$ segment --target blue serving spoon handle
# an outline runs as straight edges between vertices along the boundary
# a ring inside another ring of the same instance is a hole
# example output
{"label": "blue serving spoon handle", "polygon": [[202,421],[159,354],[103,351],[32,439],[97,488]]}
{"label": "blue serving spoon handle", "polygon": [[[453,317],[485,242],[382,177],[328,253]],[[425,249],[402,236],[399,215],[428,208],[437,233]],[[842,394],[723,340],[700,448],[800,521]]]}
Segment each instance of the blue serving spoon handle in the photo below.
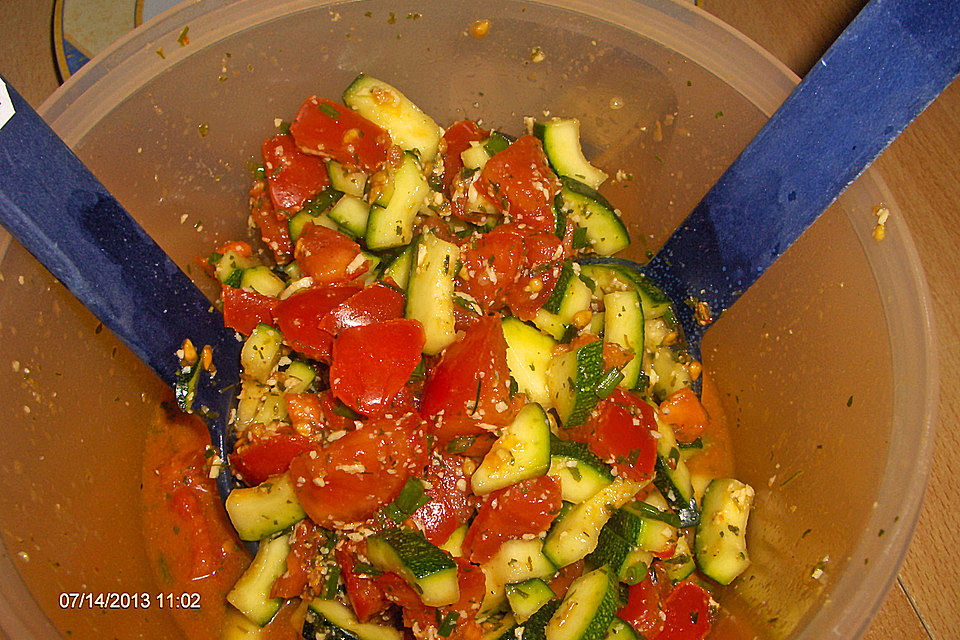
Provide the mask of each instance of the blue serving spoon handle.
{"label": "blue serving spoon handle", "polygon": [[[226,452],[227,422],[235,398],[241,345],[233,331],[224,327],[222,316],[193,283],[11,86],[0,77],[0,204],[0,223],[106,326],[168,385],[175,386],[182,368],[176,354],[187,338],[200,350],[203,345],[211,345],[216,375],[208,381],[201,374],[193,407],[204,408],[214,447]],[[228,472],[218,476],[221,492],[228,491],[233,479]]]}
{"label": "blue serving spoon handle", "polygon": [[[696,358],[704,330],[735,302],[881,152],[960,74],[960,2],[956,0],[871,0],[651,260],[643,266],[632,265],[653,280],[676,302],[677,314]],[[702,313],[699,322],[695,312],[698,302]]]}

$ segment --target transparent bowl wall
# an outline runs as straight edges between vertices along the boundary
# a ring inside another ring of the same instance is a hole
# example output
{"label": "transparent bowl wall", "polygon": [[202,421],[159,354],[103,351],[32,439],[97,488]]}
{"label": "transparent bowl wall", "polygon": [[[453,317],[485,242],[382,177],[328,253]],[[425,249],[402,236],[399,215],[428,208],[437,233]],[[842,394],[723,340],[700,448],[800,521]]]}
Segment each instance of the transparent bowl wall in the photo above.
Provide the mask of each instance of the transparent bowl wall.
{"label": "transparent bowl wall", "polygon": [[[789,92],[797,78],[747,40],[687,3],[560,0],[542,3],[487,1],[328,3],[200,0],[170,11],[111,48],[67,83],[44,106],[45,117],[168,252],[184,267],[220,241],[246,234],[245,190],[249,185],[248,167],[277,118],[291,118],[305,95],[335,96],[361,71],[392,81],[442,124],[468,116],[518,134],[524,115],[560,114],[580,117],[586,153],[600,166],[633,175],[604,188],[624,214],[637,243],[632,258],[658,246]],[[851,638],[861,632],[881,602],[909,541],[930,462],[936,377],[929,302],[913,245],[882,182],[868,171],[707,335],[704,361],[720,388],[733,437],[737,475],[759,490],[748,536],[754,565],[720,600],[734,615],[716,630],[719,637]],[[140,538],[139,487],[142,441],[163,390],[150,374],[15,243],[7,241],[0,269],[0,394],[5,410],[0,431],[0,625],[10,638],[179,637],[168,615],[160,610],[72,610],[59,607],[60,592],[157,592]],[[882,201],[894,209],[883,244],[871,240],[872,207]],[[467,35],[471,22],[490,18],[491,32],[481,40]],[[189,25],[189,45],[176,43],[184,25]],[[535,46],[545,54],[541,63],[530,60]]]}

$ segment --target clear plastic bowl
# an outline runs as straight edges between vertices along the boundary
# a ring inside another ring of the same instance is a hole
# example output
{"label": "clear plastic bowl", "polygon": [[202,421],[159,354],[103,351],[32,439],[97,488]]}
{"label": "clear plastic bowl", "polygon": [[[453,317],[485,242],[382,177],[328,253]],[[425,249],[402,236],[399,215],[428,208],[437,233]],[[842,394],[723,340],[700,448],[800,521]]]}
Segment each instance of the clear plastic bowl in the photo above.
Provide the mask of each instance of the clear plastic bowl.
{"label": "clear plastic bowl", "polygon": [[[390,80],[441,122],[475,116],[518,133],[524,116],[549,112],[580,116],[587,153],[601,166],[622,169],[634,178],[609,185],[608,196],[625,212],[637,244],[634,257],[656,247],[726,167],[798,80],[786,68],[746,39],[686,2],[597,0],[396,2],[195,1],[167,12],[118,43],[80,71],[42,106],[45,117],[170,254],[184,267],[219,241],[246,233],[247,166],[278,118],[290,118],[307,94],[336,96],[360,70]],[[930,302],[916,252],[889,193],[876,175],[868,171],[707,335],[704,363],[719,384],[734,440],[737,475],[759,489],[749,533],[753,567],[720,598],[735,617],[716,630],[716,637],[850,638],[862,633],[892,582],[911,536],[931,459],[937,379]],[[19,247],[6,239],[0,271],[0,395],[6,410],[0,430],[0,626],[10,638],[171,638],[181,636],[164,610],[101,610],[61,608],[61,592],[164,592],[152,577],[140,537],[139,486],[142,442],[162,389],[153,376]],[[893,210],[884,243],[872,240],[873,206],[882,202]],[[480,40],[467,35],[471,22],[490,18],[490,33]],[[190,44],[176,42],[186,25]],[[530,57],[539,46],[543,61]]]}

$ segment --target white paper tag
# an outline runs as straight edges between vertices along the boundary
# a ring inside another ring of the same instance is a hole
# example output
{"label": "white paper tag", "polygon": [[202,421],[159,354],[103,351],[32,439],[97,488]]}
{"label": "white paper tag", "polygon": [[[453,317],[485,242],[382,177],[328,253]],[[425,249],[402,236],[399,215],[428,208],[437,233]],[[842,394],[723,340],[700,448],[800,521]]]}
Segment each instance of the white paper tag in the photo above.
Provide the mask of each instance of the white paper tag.
{"label": "white paper tag", "polygon": [[15,111],[5,84],[0,80],[0,127],[1,129],[10,119],[14,115]]}

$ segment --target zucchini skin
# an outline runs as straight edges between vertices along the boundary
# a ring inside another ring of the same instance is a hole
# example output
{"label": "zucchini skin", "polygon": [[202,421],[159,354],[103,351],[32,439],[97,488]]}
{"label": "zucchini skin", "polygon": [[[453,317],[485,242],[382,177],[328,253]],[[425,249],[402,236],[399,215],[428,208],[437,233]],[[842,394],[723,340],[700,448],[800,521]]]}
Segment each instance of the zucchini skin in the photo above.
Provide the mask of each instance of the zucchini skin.
{"label": "zucchini skin", "polygon": [[723,585],[727,585],[747,569],[750,563],[746,545],[746,527],[755,494],[753,488],[731,477],[710,481],[703,498],[703,520],[698,527],[694,541],[694,549],[697,563],[703,573]]}

